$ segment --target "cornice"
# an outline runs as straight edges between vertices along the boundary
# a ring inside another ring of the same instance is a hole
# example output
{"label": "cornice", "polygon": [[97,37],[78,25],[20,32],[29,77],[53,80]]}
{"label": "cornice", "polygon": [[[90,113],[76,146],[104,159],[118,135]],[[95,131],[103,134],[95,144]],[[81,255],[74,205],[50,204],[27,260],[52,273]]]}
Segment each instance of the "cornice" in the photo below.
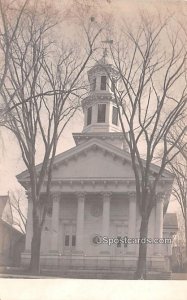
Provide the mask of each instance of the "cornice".
{"label": "cornice", "polygon": [[[73,184],[78,183],[83,184],[88,183],[92,183],[92,185],[98,184],[99,183],[108,184],[113,183],[117,186],[120,184],[125,184],[128,186],[132,186],[130,185],[135,184],[135,178],[125,177],[118,177],[120,178],[113,177],[115,178],[109,177],[96,177],[98,178],[93,177],[87,178],[89,177],[80,177],[78,178],[68,177],[66,178],[52,178],[52,184],[63,184],[63,183],[67,184],[67,183],[72,185]],[[159,194],[167,198],[165,193],[165,189],[164,188],[163,192],[158,192],[157,194],[157,198]],[[26,180],[20,180],[21,183],[25,183],[25,185],[29,184],[30,181],[28,179]],[[164,179],[162,184],[171,183],[171,180],[169,179]],[[159,186],[162,187],[164,186],[160,184]],[[48,181],[44,181],[46,185],[46,183]]]}
{"label": "cornice", "polygon": [[[127,178],[129,177],[123,178],[125,177],[120,178],[102,177],[93,178],[89,177],[91,178],[86,177],[74,178],[70,177],[72,178],[53,178],[52,181],[52,185],[57,185],[61,186],[66,185],[71,185],[71,186],[75,185],[79,184],[77,185],[83,186],[88,184],[94,186],[98,185],[109,186],[112,184],[116,186],[117,188],[119,185],[123,185],[127,187],[128,188],[132,188],[130,187],[135,186],[135,178]],[[159,185],[158,188],[160,188],[157,194],[164,196],[165,196],[164,190],[165,191],[161,185]],[[164,180],[165,184],[171,182],[168,180]],[[160,190],[161,188],[161,192]]]}
{"label": "cornice", "polygon": [[94,138],[96,138],[102,140],[109,139],[113,140],[115,139],[119,139],[123,140],[124,138],[124,134],[121,132],[116,131],[114,132],[88,132],[78,133],[74,133],[72,134],[74,139],[83,139],[88,140]]}
{"label": "cornice", "polygon": [[98,92],[93,92],[95,93],[90,93],[86,98],[82,100],[82,107],[85,107],[83,108],[90,106],[91,104],[100,103],[105,103],[109,101],[114,102],[115,104],[115,99],[113,95],[113,93],[107,92],[102,92],[104,93]]}

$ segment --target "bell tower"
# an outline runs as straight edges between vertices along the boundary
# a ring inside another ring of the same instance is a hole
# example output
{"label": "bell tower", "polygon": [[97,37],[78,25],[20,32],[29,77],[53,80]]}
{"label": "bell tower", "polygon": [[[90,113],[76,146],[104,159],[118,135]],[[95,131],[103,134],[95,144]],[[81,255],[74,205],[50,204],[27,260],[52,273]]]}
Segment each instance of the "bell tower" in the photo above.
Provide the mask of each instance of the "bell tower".
{"label": "bell tower", "polygon": [[107,52],[105,48],[102,58],[98,61],[95,64],[88,72],[88,78],[90,89],[89,95],[82,101],[82,106],[84,117],[84,123],[83,130],[81,134],[73,134],[74,139],[77,145],[78,144],[91,138],[96,138],[104,140],[115,145],[120,148],[124,148],[124,137],[120,125],[118,109],[115,100],[114,93],[115,85],[117,85],[118,72],[115,69],[107,60]]}
{"label": "bell tower", "polygon": [[82,101],[82,107],[84,115],[84,125],[83,132],[88,132],[92,133],[97,132],[121,132],[119,121],[118,111],[117,107],[115,103],[114,94],[114,81],[115,83],[118,75],[116,71],[111,64],[108,63],[106,57],[106,51],[105,51],[102,58],[88,71],[88,77],[90,88],[90,92],[88,96]]}

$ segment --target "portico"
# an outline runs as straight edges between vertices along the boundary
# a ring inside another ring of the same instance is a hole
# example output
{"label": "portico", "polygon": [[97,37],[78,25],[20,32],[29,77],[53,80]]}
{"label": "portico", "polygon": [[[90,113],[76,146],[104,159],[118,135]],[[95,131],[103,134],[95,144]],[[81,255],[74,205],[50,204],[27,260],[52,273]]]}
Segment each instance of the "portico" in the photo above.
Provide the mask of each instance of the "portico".
{"label": "portico", "polygon": [[[76,230],[75,229],[74,254],[78,255],[87,254],[87,249],[84,244],[85,236],[88,236],[89,232],[89,223],[96,228],[95,235],[101,236],[112,237],[111,232],[115,233],[115,221],[120,226],[124,227],[121,233],[124,237],[128,232],[128,227],[126,223],[126,229],[124,225],[125,215],[123,219],[114,209],[115,205],[115,199],[118,204],[124,198],[125,209],[129,210],[130,224],[133,223],[134,232],[131,227],[129,231],[134,238],[136,235],[136,210],[133,209],[136,203],[133,199],[133,206],[131,203],[132,195],[131,197],[126,193],[120,194],[109,192],[94,193],[77,192],[69,194],[63,193],[56,193],[52,194],[53,204],[51,219],[51,251],[56,253],[63,252],[62,244],[59,240],[60,232],[60,226],[62,227],[61,232],[64,232],[63,239],[63,243],[70,244],[70,236],[64,231],[68,226],[71,227],[71,224],[75,224]],[[65,212],[68,208],[68,204],[66,207],[66,202],[71,200],[72,203],[71,208],[69,205],[69,210],[75,210],[73,216],[59,214],[61,210],[65,209]],[[99,252],[104,254],[111,255],[110,247],[106,244],[102,245],[98,245]],[[92,226],[92,231],[86,241],[86,243],[90,242],[90,246],[92,246],[95,252],[95,246],[93,241],[94,235]],[[95,227],[95,223],[99,224],[98,228]],[[114,234],[113,237],[117,237]],[[115,216],[115,219],[112,217]]]}
{"label": "portico", "polygon": [[[131,238],[138,238],[140,216],[137,215],[137,211],[136,196],[135,192],[114,193],[101,191],[96,193],[76,192],[70,193],[56,192],[52,194],[52,215],[47,217],[46,224],[51,224],[51,229],[48,233],[48,238],[50,241],[50,253],[53,255],[62,255],[90,256],[129,256],[136,257],[138,252],[138,243],[125,245],[121,244],[113,244],[109,245],[105,243],[100,244],[94,237],[122,238],[126,237]],[[162,238],[163,234],[163,230],[156,228],[157,221],[163,223],[163,214],[161,214],[162,207],[160,201],[154,212],[155,216],[155,224],[152,224],[152,218],[150,218],[150,224],[157,233],[153,232],[149,236],[149,238]],[[156,255],[161,256],[162,252],[161,246],[156,244],[148,246],[151,255]],[[46,253],[46,243],[43,239],[41,251]]]}

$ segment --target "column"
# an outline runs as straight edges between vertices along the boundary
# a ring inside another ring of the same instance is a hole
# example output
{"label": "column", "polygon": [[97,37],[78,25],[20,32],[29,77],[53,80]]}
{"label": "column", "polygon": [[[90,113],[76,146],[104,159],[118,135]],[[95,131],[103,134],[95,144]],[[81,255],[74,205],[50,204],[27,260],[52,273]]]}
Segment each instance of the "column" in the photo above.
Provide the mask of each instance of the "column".
{"label": "column", "polygon": [[[148,229],[148,238],[151,238],[153,242],[154,237],[155,233],[154,235],[155,227],[155,213],[156,209],[157,208],[153,207],[149,218]],[[154,245],[152,242],[151,244],[147,244],[148,249],[147,254],[148,252],[148,256],[153,256],[154,254]]]}
{"label": "column", "polygon": [[107,236],[109,235],[110,221],[110,203],[111,193],[104,193],[103,196],[103,208],[102,225],[102,234],[103,236]]}
{"label": "column", "polygon": [[60,193],[53,193],[52,196],[53,205],[52,214],[52,223],[51,228],[52,230],[51,235],[52,233],[51,240],[51,251],[54,252],[58,252],[59,248],[58,250],[59,233],[59,220],[60,202]]}
{"label": "column", "polygon": [[[129,194],[129,208],[128,225],[128,238],[134,238],[138,237],[136,235],[136,193],[134,192],[130,193]],[[136,247],[136,245],[134,244],[129,244],[127,245],[128,253],[135,253]]]}
{"label": "column", "polygon": [[[163,195],[162,193],[158,193],[156,196],[156,211],[155,228],[155,238],[163,238]],[[154,250],[155,248],[155,254],[157,255],[161,255],[161,244],[155,244]]]}
{"label": "column", "polygon": [[[110,201],[112,193],[107,193],[107,192],[102,194],[103,200],[103,207],[102,224],[102,236],[110,237],[109,236],[110,232]],[[106,253],[107,255],[110,252],[108,248],[109,247],[108,244],[104,244],[103,246],[102,244],[102,252]]]}
{"label": "column", "polygon": [[31,197],[31,190],[29,190],[27,191],[28,207],[27,216],[26,233],[25,250],[25,251],[30,252],[31,250],[31,246],[33,231],[33,218],[32,214],[33,210],[33,205]]}
{"label": "column", "polygon": [[84,214],[85,198],[85,194],[83,193],[78,193],[77,198],[77,215],[76,232],[76,250],[77,250],[81,253],[83,252],[84,248]]}

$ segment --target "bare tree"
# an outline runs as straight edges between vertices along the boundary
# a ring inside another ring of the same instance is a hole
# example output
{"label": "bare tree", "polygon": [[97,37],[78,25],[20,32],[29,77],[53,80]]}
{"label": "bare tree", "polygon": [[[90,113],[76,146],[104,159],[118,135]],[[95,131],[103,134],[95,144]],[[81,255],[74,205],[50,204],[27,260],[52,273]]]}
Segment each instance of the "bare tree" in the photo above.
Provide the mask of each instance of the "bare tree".
{"label": "bare tree", "polygon": [[[178,215],[178,221],[179,229],[175,237],[174,236],[173,247],[173,267],[179,271],[180,272],[184,271],[183,270],[186,257],[185,244],[186,244],[185,240],[185,236],[184,221],[181,211],[180,212]],[[176,260],[177,264],[176,266],[175,260]]]}
{"label": "bare tree", "polygon": [[[33,6],[29,6],[24,12],[24,17],[17,31],[13,42],[10,49],[9,62],[6,80],[1,91],[2,98],[5,104],[5,111],[7,119],[4,126],[13,132],[19,144],[23,160],[29,172],[29,185],[33,207],[32,218],[33,216],[33,234],[31,246],[31,254],[30,269],[32,273],[37,274],[40,272],[40,254],[41,234],[47,211],[51,199],[50,194],[50,190],[52,178],[52,170],[58,141],[66,125],[73,116],[79,106],[80,99],[86,93],[86,86],[84,86],[84,70],[95,49],[95,43],[100,33],[101,29],[95,29],[93,20],[90,20],[83,29],[87,43],[85,49],[81,49],[79,44],[68,45],[65,41],[62,31],[63,42],[60,43],[54,40],[55,30],[58,30],[58,16],[54,12],[54,6],[42,7],[35,2]],[[39,167],[36,167],[37,154],[43,152]],[[40,198],[43,187],[46,187],[46,199]]]}
{"label": "bare tree", "polygon": [[[23,12],[29,0],[25,0],[19,5],[19,9],[17,11],[17,7],[18,5],[14,2],[10,1],[0,0],[0,21],[1,19],[0,26],[0,48],[1,62],[2,62],[0,66],[0,90],[1,90],[7,75],[9,60],[10,49],[21,21]],[[4,119],[5,115],[1,112],[4,112],[0,104],[0,123],[4,122]],[[11,14],[12,14],[12,18],[14,21],[11,27],[12,27],[10,32],[9,27],[9,17],[7,17]]]}
{"label": "bare tree", "polygon": [[[0,37],[0,42],[2,47],[3,45],[3,50],[1,47],[1,54],[3,57],[2,62],[3,60],[3,64],[1,68],[0,83],[0,90],[2,87],[8,70],[9,56],[11,45],[14,39],[20,23],[21,21],[22,15],[25,8],[29,0],[25,0],[20,7],[20,8],[17,12],[15,7],[12,7],[11,3],[8,1],[0,0],[0,14],[1,18]],[[9,31],[8,17],[9,13],[13,10],[16,15],[14,15],[14,22],[12,25],[12,29],[13,30]]]}
{"label": "bare tree", "polygon": [[[187,139],[187,135],[185,134],[184,134],[182,139],[176,144],[175,145],[179,152],[177,156],[171,161],[169,163],[169,167],[170,169],[173,173],[175,177],[174,185],[173,188],[172,193],[174,197],[178,202],[179,203],[184,224],[185,248],[186,255],[187,257]],[[174,144],[178,136],[178,131],[181,131],[181,127],[185,127],[185,121],[184,119],[175,129],[170,136],[170,145]]]}
{"label": "bare tree", "polygon": [[26,206],[25,200],[25,196],[21,190],[19,190],[12,192],[8,192],[8,208],[7,213],[5,217],[6,221],[12,226],[16,227],[19,230],[24,234],[26,233],[26,224],[27,220],[26,213],[25,204]]}
{"label": "bare tree", "polygon": [[[128,146],[130,152],[135,179],[136,191],[136,199],[141,215],[140,238],[146,238],[148,231],[148,224],[151,211],[156,204],[156,190],[165,169],[169,161],[169,155],[171,161],[176,155],[175,144],[179,142],[186,130],[186,124],[180,131],[174,144],[172,146],[168,141],[172,128],[179,122],[182,117],[182,113],[187,104],[186,91],[186,57],[187,55],[186,48],[180,35],[182,31],[181,27],[175,22],[171,16],[166,17],[162,17],[160,13],[156,15],[148,15],[144,12],[140,12],[138,21],[133,23],[124,22],[118,39],[116,34],[109,33],[113,40],[110,44],[110,52],[112,59],[114,65],[119,74],[119,78],[110,78],[113,82],[115,100],[118,108],[120,121],[125,140]],[[139,254],[135,276],[135,279],[146,278],[146,268],[147,244],[139,244]],[[158,171],[153,174],[151,165],[157,161]]]}

